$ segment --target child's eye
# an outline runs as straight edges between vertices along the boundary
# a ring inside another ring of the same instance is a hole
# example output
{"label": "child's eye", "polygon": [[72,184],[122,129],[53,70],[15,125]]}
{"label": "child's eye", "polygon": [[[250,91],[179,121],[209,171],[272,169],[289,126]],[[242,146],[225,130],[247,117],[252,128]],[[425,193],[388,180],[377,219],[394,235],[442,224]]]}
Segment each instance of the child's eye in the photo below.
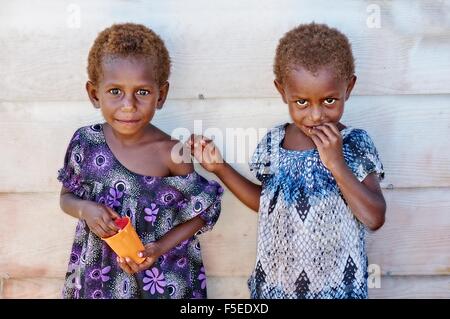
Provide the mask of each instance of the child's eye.
{"label": "child's eye", "polygon": [[112,89],[110,89],[109,92],[110,93],[113,95],[119,95],[121,93],[120,89],[114,88]]}
{"label": "child's eye", "polygon": [[151,93],[147,90],[143,89],[139,89],[137,92],[138,95],[142,95],[145,96]]}
{"label": "child's eye", "polygon": [[336,99],[332,98],[326,98],[324,101],[325,104],[327,105],[331,105],[335,103],[336,101]]}
{"label": "child's eye", "polygon": [[308,101],[304,99],[300,99],[296,101],[296,104],[303,107],[307,106],[308,102]]}

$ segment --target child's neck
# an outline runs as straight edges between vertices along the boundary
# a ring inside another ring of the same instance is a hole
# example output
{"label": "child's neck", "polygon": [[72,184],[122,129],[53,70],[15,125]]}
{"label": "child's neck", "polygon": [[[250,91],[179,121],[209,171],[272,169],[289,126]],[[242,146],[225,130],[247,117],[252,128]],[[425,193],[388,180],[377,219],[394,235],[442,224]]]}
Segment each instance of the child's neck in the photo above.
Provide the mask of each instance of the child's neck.
{"label": "child's neck", "polygon": [[[315,149],[316,146],[310,137],[304,134],[294,123],[290,123],[290,124],[286,126],[285,132],[285,136],[282,145],[282,147],[289,150],[296,150],[300,151],[304,150]],[[341,131],[347,127],[340,122],[336,124],[339,131]]]}
{"label": "child's neck", "polygon": [[153,135],[149,133],[152,131],[153,126],[149,123],[146,127],[132,135],[128,135],[122,134],[113,129],[108,123],[104,123],[104,133],[108,140],[112,142],[116,145],[120,146],[124,148],[137,146],[141,144],[150,142],[149,138]]}
{"label": "child's neck", "polygon": [[293,122],[286,127],[285,132],[285,136],[283,142],[283,148],[290,150],[295,150],[299,151],[317,148],[311,138],[306,136]]}

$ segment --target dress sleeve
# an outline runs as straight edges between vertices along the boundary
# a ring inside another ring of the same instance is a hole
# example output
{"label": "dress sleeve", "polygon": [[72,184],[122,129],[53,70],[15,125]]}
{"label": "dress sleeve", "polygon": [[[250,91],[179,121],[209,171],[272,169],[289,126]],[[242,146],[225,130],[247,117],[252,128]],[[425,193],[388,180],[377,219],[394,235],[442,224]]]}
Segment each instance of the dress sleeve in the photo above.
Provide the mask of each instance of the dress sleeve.
{"label": "dress sleeve", "polygon": [[209,181],[195,172],[195,180],[192,181],[192,185],[183,205],[180,208],[174,221],[174,225],[181,224],[197,216],[201,218],[205,221],[205,225],[197,234],[211,230],[217,221],[221,211],[221,200],[223,193],[223,189],[220,184],[213,180]]}
{"label": "dress sleeve", "polygon": [[374,172],[376,173],[380,181],[384,179],[384,169],[376,148],[372,140],[366,131],[359,129],[353,129],[344,139],[344,157],[347,164],[358,179],[361,182],[370,174]]}
{"label": "dress sleeve", "polygon": [[74,134],[70,142],[65,155],[64,164],[62,168],[58,170],[58,175],[57,179],[61,182],[64,187],[80,198],[84,198],[85,192],[83,185],[83,180],[82,167],[84,156],[84,151],[82,146],[80,132],[79,128]]}
{"label": "dress sleeve", "polygon": [[254,175],[260,182],[264,182],[269,176],[273,175],[276,170],[278,163],[279,158],[278,154],[279,150],[279,145],[281,136],[280,131],[280,127],[275,127],[268,132],[261,140],[257,146],[249,162],[249,166],[250,170]]}

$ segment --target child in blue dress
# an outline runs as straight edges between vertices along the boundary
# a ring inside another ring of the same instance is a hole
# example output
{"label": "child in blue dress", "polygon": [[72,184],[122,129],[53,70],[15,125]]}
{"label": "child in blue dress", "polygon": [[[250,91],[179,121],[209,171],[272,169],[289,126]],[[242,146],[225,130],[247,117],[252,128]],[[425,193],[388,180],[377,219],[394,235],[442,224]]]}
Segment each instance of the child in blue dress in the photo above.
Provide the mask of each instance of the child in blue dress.
{"label": "child in blue dress", "polygon": [[[143,25],[131,24],[116,24],[99,33],[90,51],[88,61],[89,80],[85,86],[93,106],[100,109],[106,122],[80,128],[74,134],[68,147],[63,168],[59,172],[58,178],[62,183],[60,202],[63,211],[79,220],[72,249],[63,292],[63,298],[206,298],[206,277],[201,255],[199,241],[196,235],[212,228],[219,216],[222,189],[217,182],[208,181],[196,173],[189,158],[172,158],[171,150],[180,143],[150,123],[157,109],[161,109],[165,101],[169,87],[170,60],[168,52],[160,37]],[[118,258],[101,238],[114,235],[118,230],[113,220],[120,216],[128,216],[145,246],[140,255],[146,259],[140,266],[131,259]]]}
{"label": "child in blue dress", "polygon": [[246,205],[259,213],[258,238],[256,264],[248,283],[252,298],[367,298],[368,262],[365,247],[366,229],[375,230],[384,224],[386,204],[378,182],[383,176],[383,167],[373,142],[365,130],[345,126],[340,122],[344,109],[344,105],[355,85],[354,62],[350,44],[342,33],[325,25],[312,23],[299,26],[285,34],[278,44],[274,65],[275,85],[283,101],[287,104],[292,122],[273,127],[260,142],[249,163],[251,169],[262,185],[255,184],[242,176],[223,160],[220,153],[211,141],[201,136],[193,136],[188,144],[195,156],[208,171],[215,173],[234,194]]}

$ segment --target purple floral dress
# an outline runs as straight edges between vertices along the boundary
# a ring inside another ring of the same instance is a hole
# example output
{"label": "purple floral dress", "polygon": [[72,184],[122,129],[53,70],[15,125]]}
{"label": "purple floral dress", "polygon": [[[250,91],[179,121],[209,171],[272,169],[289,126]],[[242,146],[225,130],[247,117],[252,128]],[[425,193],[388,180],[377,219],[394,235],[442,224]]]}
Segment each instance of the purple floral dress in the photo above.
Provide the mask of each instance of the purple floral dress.
{"label": "purple floral dress", "polygon": [[162,256],[148,269],[132,276],[121,270],[116,261],[116,256],[106,243],[89,230],[85,222],[80,220],[77,226],[71,253],[63,291],[63,298],[206,298],[206,276],[197,235],[211,229],[219,217],[223,190],[217,182],[207,180],[195,172],[182,176],[161,177],[145,176],[131,172],[116,159],[106,143],[102,124],[79,128],[75,133],[68,147],[63,168],[59,170],[58,180],[75,195],[83,199],[97,202],[112,208],[122,216],[129,216],[133,225],[144,244],[157,240],[174,227],[191,219],[198,215],[207,222],[196,235],[181,243]]}

